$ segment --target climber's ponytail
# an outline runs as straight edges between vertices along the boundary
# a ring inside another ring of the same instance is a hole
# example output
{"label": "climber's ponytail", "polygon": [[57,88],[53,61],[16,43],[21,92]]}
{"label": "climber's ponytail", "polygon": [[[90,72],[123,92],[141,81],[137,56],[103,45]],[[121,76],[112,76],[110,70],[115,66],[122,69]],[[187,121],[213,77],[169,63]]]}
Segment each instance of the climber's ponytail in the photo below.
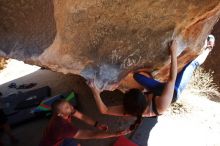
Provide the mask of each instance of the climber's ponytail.
{"label": "climber's ponytail", "polygon": [[131,131],[137,128],[140,124],[142,120],[142,115],[138,115],[140,116],[137,116],[137,118],[133,124],[129,126],[131,127],[129,128]]}
{"label": "climber's ponytail", "polygon": [[138,89],[130,89],[129,91],[125,93],[123,101],[123,103],[125,114],[127,114],[137,117],[136,121],[130,126],[130,130],[132,130],[136,128],[141,122],[142,118],[142,115],[146,109],[147,105],[147,102],[144,94]]}

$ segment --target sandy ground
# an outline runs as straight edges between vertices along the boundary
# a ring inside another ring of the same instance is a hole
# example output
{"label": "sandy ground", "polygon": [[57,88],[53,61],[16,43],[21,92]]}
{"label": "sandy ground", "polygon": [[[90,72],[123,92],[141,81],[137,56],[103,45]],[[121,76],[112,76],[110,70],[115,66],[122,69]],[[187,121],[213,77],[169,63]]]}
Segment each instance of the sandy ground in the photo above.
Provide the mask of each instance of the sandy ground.
{"label": "sandy ground", "polygon": [[[216,102],[211,101],[204,97],[193,96],[186,92],[185,92],[179,104],[184,105],[174,114],[169,110],[166,114],[158,118],[158,122],[151,131],[148,143],[149,146],[215,146],[220,146],[220,104]],[[86,85],[81,77],[73,75],[64,75],[60,73],[57,73],[46,70],[42,70],[37,67],[26,65],[21,62],[11,60],[8,65],[7,68],[0,72],[0,92],[2,92],[4,96],[18,91],[12,89],[8,89],[7,85],[13,82],[20,84],[34,82],[38,83],[38,85],[32,89],[37,88],[47,85],[51,87],[53,95],[64,92],[74,90],[78,95],[80,102],[80,111],[98,120],[108,124],[112,130],[122,129],[129,126],[129,122],[133,119],[129,119],[106,116],[101,116],[98,112],[91,93],[87,85]],[[41,137],[42,132],[48,121],[47,119],[40,119],[20,126],[13,129],[13,131],[20,141],[20,143],[16,146],[37,146]],[[101,140],[85,140],[80,142],[84,146],[107,146],[112,145],[116,138],[111,139]],[[73,123],[82,128],[90,128],[90,127],[76,120]],[[107,103],[111,104],[115,104],[114,98],[107,97]],[[4,134],[3,139],[6,143],[6,146],[10,145],[6,136]],[[28,90],[18,90],[24,92]],[[115,97],[110,95],[108,96]]]}
{"label": "sandy ground", "polygon": [[220,138],[219,140],[220,132],[220,104],[209,100],[205,97],[191,96],[189,94],[185,93],[182,100],[180,102],[183,106],[179,114],[172,114],[168,112],[164,115],[158,118],[158,122],[156,126],[152,129],[150,138],[149,139],[149,146],[160,146],[164,145],[175,146],[175,145],[182,146],[220,146]]}

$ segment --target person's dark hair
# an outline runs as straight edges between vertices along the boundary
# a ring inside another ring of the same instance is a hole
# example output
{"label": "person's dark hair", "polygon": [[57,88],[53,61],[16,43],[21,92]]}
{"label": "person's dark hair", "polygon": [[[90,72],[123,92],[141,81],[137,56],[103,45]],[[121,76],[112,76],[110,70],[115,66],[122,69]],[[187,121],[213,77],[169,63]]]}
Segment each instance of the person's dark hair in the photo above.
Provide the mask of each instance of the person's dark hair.
{"label": "person's dark hair", "polygon": [[146,109],[147,105],[147,102],[144,94],[138,89],[131,89],[125,93],[123,101],[124,109],[125,110],[125,114],[129,114],[137,117],[137,120],[130,126],[130,130],[133,130],[141,123],[142,119],[142,115]]}
{"label": "person's dark hair", "polygon": [[51,107],[53,113],[58,113],[59,112],[58,107],[58,106],[64,102],[67,102],[63,99],[59,99],[55,100],[52,104]]}

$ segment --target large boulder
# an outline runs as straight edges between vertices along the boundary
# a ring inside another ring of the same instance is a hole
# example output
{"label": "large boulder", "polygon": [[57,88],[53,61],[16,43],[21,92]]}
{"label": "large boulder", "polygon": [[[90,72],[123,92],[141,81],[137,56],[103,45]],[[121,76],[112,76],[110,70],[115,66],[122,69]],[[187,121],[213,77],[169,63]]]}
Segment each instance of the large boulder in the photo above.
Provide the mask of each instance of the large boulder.
{"label": "large boulder", "polygon": [[182,0],[177,2],[172,0],[105,0],[20,0],[13,1],[8,0],[0,0],[0,16],[1,20],[0,27],[0,56],[22,60],[28,63],[46,67],[52,70],[65,73],[69,73],[80,74],[86,78],[95,79],[100,88],[105,88],[106,86],[119,81],[125,77],[130,72],[140,69],[145,69],[149,72],[153,72],[153,76],[161,80],[165,80],[168,72],[169,56],[167,44],[171,39],[176,39],[178,43],[178,53],[180,54],[178,67],[180,69],[197,55],[201,49],[207,36],[210,32],[220,16],[220,0],[190,0]]}

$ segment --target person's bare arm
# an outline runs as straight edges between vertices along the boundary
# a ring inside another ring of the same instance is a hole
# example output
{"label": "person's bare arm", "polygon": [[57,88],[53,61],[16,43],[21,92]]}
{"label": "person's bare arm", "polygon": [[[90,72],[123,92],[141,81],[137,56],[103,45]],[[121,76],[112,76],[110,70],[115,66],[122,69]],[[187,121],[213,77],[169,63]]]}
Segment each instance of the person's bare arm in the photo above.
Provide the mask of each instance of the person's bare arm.
{"label": "person's bare arm", "polygon": [[75,117],[81,120],[89,125],[94,126],[96,122],[96,121],[92,119],[84,114],[83,114],[80,112],[76,110],[74,114],[73,113],[73,117]]}
{"label": "person's bare arm", "polygon": [[76,110],[75,110],[72,115],[74,117],[79,118],[77,119],[81,120],[89,125],[96,127],[97,129],[107,131],[108,130],[108,126],[104,124],[102,124],[97,121],[96,121],[82,113]]}
{"label": "person's bare arm", "polygon": [[126,135],[130,133],[132,131],[128,130],[123,131],[119,132],[112,133],[101,131],[99,131],[95,132],[97,131],[85,130],[78,130],[78,131],[73,138],[78,139],[102,139],[106,138],[117,137],[122,135]]}
{"label": "person's bare arm", "polygon": [[109,106],[109,107],[105,105],[100,96],[100,92],[95,85],[94,82],[90,82],[89,85],[93,93],[95,101],[97,105],[98,109],[100,112],[100,113],[108,115],[121,116],[125,116],[124,113],[124,109],[123,105],[113,106]]}
{"label": "person's bare arm", "polygon": [[171,57],[171,62],[170,73],[169,77],[162,94],[161,96],[156,98],[156,102],[157,108],[158,113],[162,114],[169,106],[171,103],[173,97],[174,89],[177,73],[177,44],[175,40],[172,43],[172,44],[169,49],[170,49]]}

